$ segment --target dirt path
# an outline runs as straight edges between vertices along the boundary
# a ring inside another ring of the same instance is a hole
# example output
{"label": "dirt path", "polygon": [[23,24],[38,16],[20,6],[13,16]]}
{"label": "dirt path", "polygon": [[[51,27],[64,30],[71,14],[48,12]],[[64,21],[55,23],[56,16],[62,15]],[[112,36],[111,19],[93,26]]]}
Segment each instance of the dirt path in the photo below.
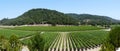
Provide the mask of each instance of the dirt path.
{"label": "dirt path", "polygon": [[69,48],[70,50],[68,40],[67,34],[68,36],[68,32],[61,32],[61,33],[63,36],[63,46],[62,47],[63,51],[68,51]]}
{"label": "dirt path", "polygon": [[60,51],[62,51],[63,45],[64,35],[65,34],[61,33],[61,38],[62,38],[60,46],[59,50],[60,48]]}
{"label": "dirt path", "polygon": [[58,50],[60,41],[61,39],[61,34],[58,39],[57,37],[56,40],[53,44],[52,46],[54,46],[50,48],[53,50],[50,51],[53,51]]}
{"label": "dirt path", "polygon": [[68,51],[70,51],[70,46],[68,36],[66,36],[67,38],[66,42],[67,40],[66,44],[67,42],[67,47],[66,47]]}
{"label": "dirt path", "polygon": [[101,47],[97,47],[95,48],[91,49],[93,48],[85,50],[86,51],[98,51],[102,48]]}
{"label": "dirt path", "polygon": [[[30,36],[19,39],[20,41],[31,38],[32,37],[34,36],[32,35]],[[40,34],[43,34],[45,32],[40,32]]]}
{"label": "dirt path", "polygon": [[119,48],[115,51],[120,51],[120,48]]}
{"label": "dirt path", "polygon": [[[23,45],[22,47],[22,51],[29,51],[28,47]],[[19,39],[20,41],[31,38],[32,37],[34,36],[33,35]],[[43,32],[39,33],[41,34],[45,33]]]}
{"label": "dirt path", "polygon": [[32,37],[34,37],[32,35],[30,36],[19,39],[20,41],[31,38]]}
{"label": "dirt path", "polygon": [[[60,42],[62,39],[63,38],[60,38],[56,47],[56,51],[58,51],[59,50]],[[61,36],[60,35],[60,37],[61,37]]]}
{"label": "dirt path", "polygon": [[70,47],[72,51],[74,51],[73,45],[71,40],[70,37],[68,39],[71,47]]}
{"label": "dirt path", "polygon": [[22,51],[29,51],[28,47],[26,46],[22,46]]}
{"label": "dirt path", "polygon": [[66,38],[67,40],[66,34],[64,34],[63,43],[63,48],[64,50],[62,51],[66,51],[66,44],[67,46],[66,41],[67,43]]}
{"label": "dirt path", "polygon": [[102,29],[105,31],[110,31],[112,29],[110,28],[108,29]]}

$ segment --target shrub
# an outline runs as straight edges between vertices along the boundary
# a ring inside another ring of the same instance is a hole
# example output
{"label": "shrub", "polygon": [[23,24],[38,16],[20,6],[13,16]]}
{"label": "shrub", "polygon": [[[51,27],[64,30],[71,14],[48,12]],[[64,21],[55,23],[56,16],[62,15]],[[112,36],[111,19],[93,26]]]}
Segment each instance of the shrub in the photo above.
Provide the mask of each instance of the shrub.
{"label": "shrub", "polygon": [[43,51],[44,49],[44,45],[45,43],[43,38],[40,34],[39,32],[37,33],[36,34],[36,35],[32,37],[30,43],[29,42],[29,47],[30,51]]}

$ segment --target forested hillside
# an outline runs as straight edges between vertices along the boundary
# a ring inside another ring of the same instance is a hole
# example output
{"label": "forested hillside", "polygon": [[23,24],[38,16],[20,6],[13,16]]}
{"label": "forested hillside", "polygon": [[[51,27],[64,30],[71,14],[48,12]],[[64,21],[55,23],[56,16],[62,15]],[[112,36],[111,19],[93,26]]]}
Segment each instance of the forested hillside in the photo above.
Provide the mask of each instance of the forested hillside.
{"label": "forested hillside", "polygon": [[79,20],[81,24],[85,24],[94,25],[105,25],[118,24],[120,23],[120,21],[109,17],[107,16],[101,16],[97,15],[85,14],[79,14],[69,13],[71,14],[66,14],[68,15]]}
{"label": "forested hillside", "polygon": [[12,19],[6,19],[6,18],[0,21],[1,24],[4,25],[23,25],[28,24],[26,25],[32,24],[30,25],[35,24],[49,24],[56,25],[54,24],[67,25],[75,25],[79,22],[77,20],[69,16],[65,15],[65,14],[54,10],[44,9],[32,9],[28,11],[21,15],[16,18]]}
{"label": "forested hillside", "polygon": [[58,25],[56,24],[61,25],[80,25],[78,24],[83,25],[107,25],[116,24],[120,24],[120,21],[116,20],[106,16],[93,15],[89,14],[73,14],[69,13],[71,14],[66,14],[59,12],[55,10],[45,9],[39,8],[37,9],[33,9],[29,10],[21,15],[15,18],[11,19],[9,19],[5,18],[0,21],[0,24],[3,25],[26,25],[41,24],[47,24]]}

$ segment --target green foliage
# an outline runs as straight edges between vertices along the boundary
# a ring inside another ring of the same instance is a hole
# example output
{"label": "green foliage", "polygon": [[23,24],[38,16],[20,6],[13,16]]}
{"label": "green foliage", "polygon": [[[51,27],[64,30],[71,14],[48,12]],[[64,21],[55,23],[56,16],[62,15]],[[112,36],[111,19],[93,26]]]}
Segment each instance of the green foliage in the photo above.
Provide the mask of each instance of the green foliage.
{"label": "green foliage", "polygon": [[0,51],[10,51],[10,44],[7,39],[3,36],[0,36]]}
{"label": "green foliage", "polygon": [[41,24],[49,24],[53,25],[53,26],[58,24],[59,25],[79,25],[78,21],[79,22],[81,23],[79,24],[85,25],[85,24],[89,25],[87,24],[91,25],[95,25],[93,26],[98,25],[107,25],[116,24],[120,24],[120,21],[118,20],[116,20],[106,16],[93,15],[89,14],[66,14],[59,12],[55,10],[45,9],[39,8],[37,9],[32,9],[17,17],[18,18],[11,19],[5,18],[0,21],[0,24],[3,25],[15,25],[13,26],[18,25],[26,25]]}
{"label": "green foliage", "polygon": [[9,40],[10,46],[10,50],[13,51],[21,51],[21,49],[22,45],[17,36],[13,35],[12,35]]}
{"label": "green foliage", "polygon": [[104,31],[83,31],[79,32],[73,32],[69,34],[69,36],[72,42],[72,44],[76,44],[72,46],[74,47],[75,49],[76,47],[79,48],[93,48],[103,43],[107,38],[106,37],[108,36],[108,32]]}
{"label": "green foliage", "polygon": [[[82,31],[78,32],[73,32],[69,34],[65,35],[69,38],[68,42],[70,43],[70,40],[72,44],[68,47],[71,48],[73,47],[74,48],[79,48],[77,49],[84,48],[93,48],[101,44],[105,41],[107,36],[108,36],[108,32],[104,31]],[[45,41],[45,46],[44,44],[45,51],[46,51],[50,48],[54,48],[52,47],[56,48],[57,46],[56,44],[54,47],[54,44],[58,43],[58,42],[61,38],[61,34],[60,36],[59,32],[46,32],[42,34],[41,35]],[[33,46],[29,46],[29,48],[33,51],[32,48],[33,50]],[[29,41],[29,38],[28,41],[29,42],[31,42],[32,45],[32,42],[32,41]]]}
{"label": "green foliage", "polygon": [[84,25],[84,24],[93,25],[107,25],[116,24],[120,23],[120,21],[116,20],[106,16],[93,15],[89,14],[67,14],[67,15],[77,19],[81,22],[80,23]]}
{"label": "green foliage", "polygon": [[38,31],[38,34],[37,32],[35,36],[31,38],[31,42],[30,40],[29,47],[30,51],[43,51],[44,50],[44,46],[45,42],[43,38],[40,34]]}
{"label": "green foliage", "polygon": [[45,23],[49,24],[53,24],[52,25],[56,24],[67,25],[73,25],[77,24],[77,20],[69,16],[65,15],[65,14],[54,10],[44,9],[32,9],[26,12],[22,15],[16,18],[12,19],[3,19],[1,22],[2,25],[19,25],[32,24],[47,24]]}
{"label": "green foliage", "polygon": [[8,38],[12,35],[15,35],[19,37],[17,38],[20,38],[32,35],[34,32],[32,31],[25,31],[17,30],[5,29],[0,29],[0,35],[2,35],[6,37],[7,38]]}
{"label": "green foliage", "polygon": [[52,45],[52,44],[54,41],[54,40],[58,38],[60,34],[57,32],[46,32],[41,35],[44,37],[45,41],[45,51],[47,51],[49,47],[50,49],[51,47],[50,46],[54,47]]}
{"label": "green foliage", "polygon": [[17,37],[18,36],[13,35],[9,38],[11,39],[7,39],[3,36],[0,36],[0,51],[21,51],[22,44],[20,42]]}
{"label": "green foliage", "polygon": [[100,51],[115,51],[115,47],[110,43],[109,42],[105,42],[104,45],[103,43]]}
{"label": "green foliage", "polygon": [[[45,42],[44,46],[44,50],[47,51],[49,49],[47,48],[51,48],[50,47],[53,42],[58,36],[59,35],[58,32],[45,32],[40,35],[41,37],[42,35],[42,39],[43,38]],[[24,44],[30,46],[31,42],[31,39],[26,39],[22,41]],[[32,48],[33,47],[28,47],[31,48]],[[31,50],[32,50],[33,49],[31,49]]]}
{"label": "green foliage", "polygon": [[92,30],[98,30],[102,28],[91,26],[24,26],[22,27],[18,27],[12,28],[10,29],[17,30],[24,30],[29,31],[27,30],[32,31],[79,31]]}
{"label": "green foliage", "polygon": [[116,27],[114,28],[110,31],[110,32],[108,37],[105,43],[103,43],[101,51],[114,51],[118,48],[120,47],[120,27]]}
{"label": "green foliage", "polygon": [[110,42],[111,44],[112,42],[113,46],[117,47],[116,48],[120,47],[120,27],[116,27],[110,31],[110,36],[109,34]]}

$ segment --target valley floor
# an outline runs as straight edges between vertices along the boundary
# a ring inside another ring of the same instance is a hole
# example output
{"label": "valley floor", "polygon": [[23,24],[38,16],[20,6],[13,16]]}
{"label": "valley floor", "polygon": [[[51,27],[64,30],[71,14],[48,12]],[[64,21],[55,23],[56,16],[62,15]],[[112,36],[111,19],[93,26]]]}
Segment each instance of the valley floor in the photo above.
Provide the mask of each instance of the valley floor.
{"label": "valley floor", "polygon": [[[101,46],[97,46],[93,48],[87,49],[89,48],[85,49],[80,49],[76,47],[76,50],[75,47],[72,46],[75,45],[71,43],[73,43],[71,39],[69,38],[67,34],[71,32],[59,32],[59,35],[54,41],[49,48],[48,51],[99,51],[101,48]],[[22,49],[22,51],[29,51],[28,47],[27,46],[23,46]],[[31,37],[28,37],[20,39],[21,40],[28,39],[33,36],[29,36]],[[112,29],[103,29],[103,31],[110,31]],[[43,33],[45,32],[41,32],[41,34]]]}
{"label": "valley floor", "polygon": [[[74,49],[74,47],[73,47],[71,39],[67,37],[69,36],[66,35],[70,32],[58,32],[60,33],[59,37],[55,39],[51,46],[49,47],[48,51],[98,51],[102,48],[100,46],[94,47],[95,48],[85,49]],[[23,47],[22,51],[29,51],[29,50],[27,46],[23,46]],[[24,38],[20,40],[26,39],[27,38]],[[28,38],[30,38],[29,36]],[[77,47],[76,46],[76,48],[77,48]]]}

